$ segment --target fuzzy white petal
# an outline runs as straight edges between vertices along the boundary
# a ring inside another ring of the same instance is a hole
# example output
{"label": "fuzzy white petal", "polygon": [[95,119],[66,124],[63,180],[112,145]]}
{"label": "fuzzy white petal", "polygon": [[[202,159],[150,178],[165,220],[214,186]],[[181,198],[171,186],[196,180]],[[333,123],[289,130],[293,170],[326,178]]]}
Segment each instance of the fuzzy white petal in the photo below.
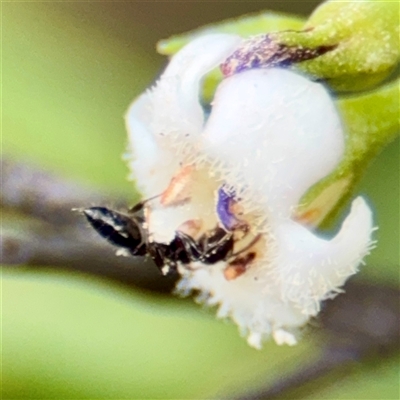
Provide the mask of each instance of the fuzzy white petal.
{"label": "fuzzy white petal", "polygon": [[292,303],[281,300],[280,289],[276,280],[271,275],[269,267],[258,265],[236,279],[231,281],[225,279],[223,274],[224,264],[220,264],[197,269],[189,272],[182,269],[183,277],[177,286],[177,292],[187,294],[193,290],[201,292],[198,300],[211,306],[218,305],[217,317],[222,318],[229,317],[237,324],[242,334],[247,336],[248,342],[252,347],[260,348],[263,341],[278,331],[287,333],[287,336],[277,332],[276,341],[280,344],[287,343],[294,344],[294,334],[299,326],[307,322],[309,316],[303,315]]}
{"label": "fuzzy white petal", "polygon": [[187,136],[195,136],[201,132],[204,120],[204,113],[199,101],[200,80],[208,72],[219,65],[225,58],[231,54],[240,42],[241,38],[235,35],[219,34],[214,34],[200,37],[192,41],[176,54],[172,59],[164,73],[153,90],[154,119],[152,124],[155,132],[161,132],[166,135],[175,134],[181,139],[187,140]]}
{"label": "fuzzy white petal", "polygon": [[330,294],[335,293],[343,285],[347,278],[357,272],[358,267],[364,256],[368,254],[371,247],[371,236],[373,229],[372,212],[363,198],[359,197],[352,202],[351,211],[344,221],[340,230],[334,238],[329,240],[322,239],[298,223],[290,221],[279,226],[276,231],[276,239],[279,244],[278,254],[276,262],[276,278],[281,287],[281,295],[283,300],[291,302],[306,315],[315,315],[319,312],[320,302]]}
{"label": "fuzzy white petal", "polygon": [[251,70],[230,77],[220,84],[214,100],[212,112],[203,133],[205,150],[214,160],[218,160],[228,183],[237,189],[241,187],[246,188],[254,196],[254,200],[268,205],[269,211],[276,216],[280,214],[288,215],[293,207],[308,188],[332,171],[344,153],[344,140],[340,119],[327,90],[321,85],[290,71],[279,69]]}
{"label": "fuzzy white petal", "polygon": [[128,158],[129,165],[138,186],[144,197],[149,197],[157,195],[166,188],[170,180],[179,167],[183,154],[180,147],[188,143],[190,137],[199,133],[202,129],[204,116],[199,101],[199,86],[201,78],[225,59],[234,49],[240,41],[239,37],[234,35],[216,34],[199,38],[191,42],[175,55],[156,86],[135,100],[129,109],[126,118],[129,139]]}
{"label": "fuzzy white petal", "polygon": [[223,274],[224,264],[222,263],[192,271],[181,270],[183,277],[177,288],[180,293],[187,293],[195,289],[203,293],[202,300],[208,304],[219,306],[218,317],[229,317],[236,322],[242,332],[247,335],[249,344],[260,349],[262,341],[272,335],[278,344],[294,345],[296,341],[296,330],[306,323],[310,316],[317,314],[321,301],[338,292],[348,277],[356,272],[358,266],[371,247],[372,219],[371,210],[362,198],[358,198],[353,202],[351,211],[338,234],[332,240],[323,240],[296,222],[290,221],[279,227],[276,233],[276,240],[278,244],[277,253],[271,262],[252,267],[243,275],[232,281],[227,281]]}
{"label": "fuzzy white petal", "polygon": [[129,167],[132,172],[132,176],[136,181],[136,185],[145,198],[149,198],[158,195],[168,184],[172,176],[179,166],[179,162],[172,149],[151,131],[150,127],[153,116],[153,110],[151,100],[151,94],[148,92],[139,97],[131,106],[126,116],[126,123],[129,134],[128,149],[128,161]]}

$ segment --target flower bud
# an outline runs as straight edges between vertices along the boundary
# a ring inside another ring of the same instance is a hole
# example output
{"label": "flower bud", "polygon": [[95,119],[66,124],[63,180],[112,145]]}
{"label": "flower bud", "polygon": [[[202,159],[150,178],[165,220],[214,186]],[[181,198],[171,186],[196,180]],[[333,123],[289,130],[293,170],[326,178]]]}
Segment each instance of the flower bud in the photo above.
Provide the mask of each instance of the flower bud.
{"label": "flower bud", "polygon": [[328,1],[317,8],[300,31],[291,30],[271,33],[258,36],[246,40],[222,66],[223,73],[227,76],[252,68],[289,67],[306,73],[314,79],[326,81],[336,91],[353,91],[364,90],[378,84],[390,74],[399,62],[400,55],[398,13],[398,2],[354,1],[344,2]]}

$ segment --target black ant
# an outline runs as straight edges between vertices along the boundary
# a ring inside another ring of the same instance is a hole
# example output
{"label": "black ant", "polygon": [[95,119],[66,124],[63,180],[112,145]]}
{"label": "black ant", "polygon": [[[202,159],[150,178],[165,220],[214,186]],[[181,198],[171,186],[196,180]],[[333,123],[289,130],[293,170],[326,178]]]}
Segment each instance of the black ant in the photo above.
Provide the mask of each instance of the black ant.
{"label": "black ant", "polygon": [[[125,214],[105,207],[94,207],[83,209],[83,213],[95,231],[112,244],[118,247],[127,253],[136,256],[149,255],[163,274],[176,271],[179,263],[186,265],[196,261],[211,265],[221,261],[230,259],[245,251],[258,240],[259,235],[248,246],[237,253],[233,253],[234,243],[234,233],[219,227],[207,232],[196,241],[190,236],[182,232],[177,231],[172,241],[168,244],[156,242],[149,240],[149,235],[145,227],[145,221],[143,216],[139,214],[142,210],[146,201],[138,203]],[[242,258],[238,257],[232,263],[238,263]]]}

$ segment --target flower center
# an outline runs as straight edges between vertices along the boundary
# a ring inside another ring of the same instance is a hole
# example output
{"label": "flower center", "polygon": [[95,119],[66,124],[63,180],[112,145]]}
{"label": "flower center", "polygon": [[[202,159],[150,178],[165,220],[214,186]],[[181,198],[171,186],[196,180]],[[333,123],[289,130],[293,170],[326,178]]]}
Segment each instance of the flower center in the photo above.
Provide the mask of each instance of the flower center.
{"label": "flower center", "polygon": [[223,185],[210,175],[208,169],[190,163],[181,167],[171,180],[168,186],[156,201],[148,204],[146,211],[146,220],[151,240],[157,242],[169,244],[179,236],[185,250],[185,261],[189,258],[190,262],[180,262],[183,268],[190,270],[210,267],[221,262],[226,263],[223,273],[226,280],[233,280],[244,274],[262,256],[264,240],[251,223],[255,219],[250,215],[245,215],[241,202],[232,191],[228,191]]}

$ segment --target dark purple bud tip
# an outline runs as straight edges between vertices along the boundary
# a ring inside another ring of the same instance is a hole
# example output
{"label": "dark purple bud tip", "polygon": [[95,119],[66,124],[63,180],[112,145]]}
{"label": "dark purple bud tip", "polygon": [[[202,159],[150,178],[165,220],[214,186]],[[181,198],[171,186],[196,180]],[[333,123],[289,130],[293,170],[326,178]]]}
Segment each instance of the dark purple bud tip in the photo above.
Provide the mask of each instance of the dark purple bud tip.
{"label": "dark purple bud tip", "polygon": [[329,51],[333,50],[338,46],[334,45],[320,46],[312,48],[305,47],[300,45],[296,46],[290,46],[280,42],[278,34],[259,35],[244,41],[240,47],[230,56],[226,60],[220,67],[222,72],[225,77],[247,70],[257,68],[266,68],[279,67],[284,68],[296,63],[313,59],[322,55]]}

